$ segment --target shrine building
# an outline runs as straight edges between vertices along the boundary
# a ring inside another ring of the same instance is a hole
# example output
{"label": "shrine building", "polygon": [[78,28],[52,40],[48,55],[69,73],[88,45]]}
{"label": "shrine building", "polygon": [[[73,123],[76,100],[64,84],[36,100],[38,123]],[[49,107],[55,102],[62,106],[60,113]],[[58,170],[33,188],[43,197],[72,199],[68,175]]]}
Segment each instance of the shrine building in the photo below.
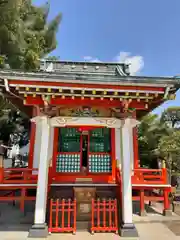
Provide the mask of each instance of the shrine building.
{"label": "shrine building", "polygon": [[[10,70],[0,70],[0,80],[1,92],[5,98],[28,116],[31,120],[31,128],[28,168],[5,168],[2,160],[0,164],[0,201],[20,201],[20,211],[25,210],[25,205],[30,201],[35,201],[34,222],[29,232],[29,237],[46,237],[50,233],[71,232],[75,234],[79,229],[80,223],[85,222],[92,233],[101,232],[114,232],[126,237],[139,236],[133,222],[133,216],[132,201],[139,201],[140,215],[145,215],[145,201],[161,201],[164,205],[164,210],[162,214],[167,215],[171,214],[168,196],[171,186],[168,182],[167,171],[165,165],[160,169],[145,169],[141,167],[138,152],[137,126],[140,122],[141,118],[167,100],[173,100],[179,87],[179,80],[173,77],[157,77],[129,76],[128,65],[117,63],[71,62],[65,61],[47,61],[42,63],[41,70],[34,72],[26,72]],[[157,195],[153,194],[153,189],[162,189],[163,195]]]}

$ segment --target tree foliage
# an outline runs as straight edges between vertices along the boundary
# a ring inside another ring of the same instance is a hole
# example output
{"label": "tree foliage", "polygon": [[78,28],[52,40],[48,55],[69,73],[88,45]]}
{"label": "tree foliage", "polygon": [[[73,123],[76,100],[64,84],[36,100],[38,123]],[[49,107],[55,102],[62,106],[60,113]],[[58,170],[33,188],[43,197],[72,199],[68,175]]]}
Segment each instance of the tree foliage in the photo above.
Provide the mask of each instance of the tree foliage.
{"label": "tree foliage", "polygon": [[163,155],[176,154],[180,154],[180,131],[174,131],[173,133],[168,136],[162,136],[160,139],[158,146],[158,148]]}
{"label": "tree foliage", "polygon": [[175,107],[173,108],[169,108],[163,112],[161,116],[150,114],[144,117],[139,127],[139,149],[140,159],[142,164],[150,167],[157,168],[157,160],[165,160],[170,171],[170,172],[174,172],[180,171],[180,130],[178,127],[180,119],[179,116],[180,108]]}
{"label": "tree foliage", "polygon": [[44,59],[50,61],[56,61],[60,60],[60,57],[58,56],[48,56]]}
{"label": "tree foliage", "polygon": [[[0,0],[0,68],[4,68],[28,70],[38,70],[40,63],[40,59],[45,58],[51,51],[55,49],[57,44],[56,39],[56,34],[61,18],[61,14],[59,14],[48,23],[48,18],[50,7],[49,2],[40,7],[34,6],[31,0]],[[23,139],[26,139],[29,120],[21,114],[17,114],[17,110],[10,104],[6,102],[4,98],[0,96],[0,137],[6,144],[10,133],[20,131],[24,137]]]}
{"label": "tree foliage", "polygon": [[139,150],[140,158],[142,166],[143,165],[151,167],[157,167],[157,158],[159,157],[156,150],[160,139],[162,135],[168,136],[170,130],[165,123],[160,122],[158,115],[150,114],[149,114],[142,119],[141,123],[138,128]]}
{"label": "tree foliage", "polygon": [[180,121],[180,107],[170,107],[168,108],[162,113],[161,118],[161,122],[163,122],[164,124],[164,122],[168,123],[169,126],[173,128],[175,127],[179,127]]}
{"label": "tree foliage", "polygon": [[49,2],[42,7],[38,7],[33,5],[31,0],[22,0],[4,1],[0,0],[0,63],[0,67],[6,67],[7,63],[11,68],[18,69],[33,70],[39,68],[39,60],[44,57],[56,48],[57,43],[56,40],[56,34],[61,18],[61,14],[58,14],[53,20],[49,22],[47,21],[49,12],[50,6]]}

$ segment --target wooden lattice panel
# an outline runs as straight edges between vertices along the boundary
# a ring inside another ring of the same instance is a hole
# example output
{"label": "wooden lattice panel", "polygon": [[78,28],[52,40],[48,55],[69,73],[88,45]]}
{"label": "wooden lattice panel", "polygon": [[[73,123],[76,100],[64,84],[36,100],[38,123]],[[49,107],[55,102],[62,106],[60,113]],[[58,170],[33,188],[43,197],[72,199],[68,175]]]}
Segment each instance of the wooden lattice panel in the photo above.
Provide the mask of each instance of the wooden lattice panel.
{"label": "wooden lattice panel", "polygon": [[89,157],[89,172],[97,173],[100,172],[111,172],[112,168],[111,161],[111,156],[107,154],[108,155],[104,154],[91,154]]}
{"label": "wooden lattice panel", "polygon": [[58,172],[66,172],[64,173],[69,172],[70,174],[70,172],[74,173],[72,172],[80,172],[80,154],[59,154],[57,155],[56,170]]}

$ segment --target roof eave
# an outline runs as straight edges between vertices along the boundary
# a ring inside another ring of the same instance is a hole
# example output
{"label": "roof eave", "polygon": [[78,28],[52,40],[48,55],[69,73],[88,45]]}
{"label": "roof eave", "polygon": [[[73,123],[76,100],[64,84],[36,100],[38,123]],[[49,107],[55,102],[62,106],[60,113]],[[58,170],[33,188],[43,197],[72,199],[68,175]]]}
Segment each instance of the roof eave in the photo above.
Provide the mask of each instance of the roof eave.
{"label": "roof eave", "polygon": [[170,78],[170,77],[166,78],[162,77],[155,77],[123,76],[95,76],[97,77],[83,75],[79,76],[75,75],[64,76],[66,75],[50,72],[52,73],[38,72],[34,72],[36,73],[31,72],[25,73],[26,72],[8,71],[0,71],[0,78],[2,79],[13,80],[33,81],[50,82],[60,82],[64,83],[68,82],[80,84],[94,84],[101,85],[105,84],[116,85],[124,85],[145,86],[159,86],[166,87],[170,86],[171,87],[180,88],[180,79],[178,79],[174,77]]}

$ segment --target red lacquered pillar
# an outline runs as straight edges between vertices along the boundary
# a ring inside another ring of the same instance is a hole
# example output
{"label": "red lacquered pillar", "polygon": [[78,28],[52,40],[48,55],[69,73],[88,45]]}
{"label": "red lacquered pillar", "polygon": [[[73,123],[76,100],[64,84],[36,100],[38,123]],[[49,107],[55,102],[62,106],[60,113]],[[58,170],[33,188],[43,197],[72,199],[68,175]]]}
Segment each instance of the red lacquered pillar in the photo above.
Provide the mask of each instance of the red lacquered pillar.
{"label": "red lacquered pillar", "polygon": [[3,183],[4,177],[4,156],[2,155],[0,155],[0,183]]}
{"label": "red lacquered pillar", "polygon": [[172,216],[172,210],[170,208],[169,193],[169,189],[164,189],[163,194],[164,192],[164,206],[163,215],[166,216]]}
{"label": "red lacquered pillar", "polygon": [[140,192],[140,216],[146,216],[145,206],[144,201],[144,189],[141,189]]}

